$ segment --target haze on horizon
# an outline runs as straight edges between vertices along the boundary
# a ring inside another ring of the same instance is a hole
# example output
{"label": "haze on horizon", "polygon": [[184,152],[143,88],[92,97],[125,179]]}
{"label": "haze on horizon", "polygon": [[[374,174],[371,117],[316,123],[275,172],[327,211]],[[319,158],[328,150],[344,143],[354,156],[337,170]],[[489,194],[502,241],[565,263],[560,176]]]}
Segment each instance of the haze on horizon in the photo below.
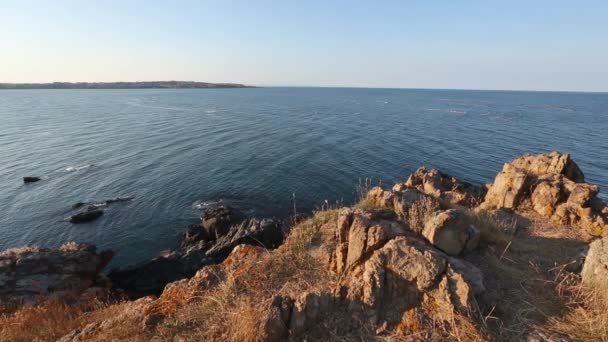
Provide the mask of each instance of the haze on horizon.
{"label": "haze on horizon", "polygon": [[608,1],[480,1],[312,1],[300,2],[278,1],[88,1],[64,0],[60,1],[9,0],[0,2],[0,83],[151,81],[170,80],[238,83],[267,86],[342,86],[367,87],[538,90],[608,91]]}

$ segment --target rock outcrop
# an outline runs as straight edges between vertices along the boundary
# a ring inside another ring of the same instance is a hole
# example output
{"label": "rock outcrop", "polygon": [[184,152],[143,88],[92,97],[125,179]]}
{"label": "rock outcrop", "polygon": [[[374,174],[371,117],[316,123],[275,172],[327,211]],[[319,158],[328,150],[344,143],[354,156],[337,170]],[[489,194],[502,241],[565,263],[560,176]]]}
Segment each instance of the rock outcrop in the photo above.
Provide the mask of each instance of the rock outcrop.
{"label": "rock outcrop", "polygon": [[223,209],[215,208],[207,210],[201,217],[201,224],[190,226],[184,235],[181,246],[178,250],[166,253],[146,262],[119,270],[113,270],[109,275],[115,287],[126,291],[128,296],[136,298],[151,294],[159,295],[167,284],[182,279],[189,278],[195,275],[197,271],[205,266],[220,263],[228,256],[237,245],[246,244],[270,249],[278,247],[283,240],[284,236],[282,225],[278,220],[270,219],[245,218],[235,210],[231,208],[223,207]]}
{"label": "rock outcrop", "polygon": [[[432,196],[426,194],[415,188],[403,187],[396,191],[394,186],[393,191],[384,190],[380,187],[374,187],[367,192],[366,200],[375,207],[391,209],[403,222],[410,222],[413,215],[421,215],[418,211],[422,209],[428,211],[432,212],[441,208],[439,202]],[[424,226],[424,222],[419,222],[419,224],[410,224],[410,228],[421,232]]]}
{"label": "rock outcrop", "polygon": [[329,223],[322,228],[334,234],[324,234],[328,240],[321,242],[321,247],[335,246],[316,256],[338,277],[338,287],[333,290],[329,289],[306,292],[294,297],[276,296],[260,324],[261,336],[270,341],[280,341],[288,337],[297,338],[310,329],[331,312],[340,312],[356,321],[368,322],[376,326],[383,324],[386,329],[397,330],[411,311],[424,320],[450,320],[455,310],[467,315],[475,310],[472,301],[474,296],[484,291],[483,278],[479,269],[465,261],[451,257],[433,246],[401,222],[391,218],[385,210],[354,210],[345,208],[340,211],[337,222]]}
{"label": "rock outcrop", "polygon": [[97,253],[95,246],[89,244],[69,242],[56,249],[40,248],[33,246],[26,246],[7,250],[0,253],[0,296],[9,296],[13,298],[38,296],[60,291],[67,291],[80,293],[93,286],[109,286],[108,281],[99,273],[110,260],[113,255],[111,251],[104,251]]}
{"label": "rock outcrop", "polygon": [[439,212],[427,222],[422,234],[425,238],[435,246],[450,255],[458,255],[465,251],[472,251],[479,244],[480,233],[477,228],[472,225],[465,212],[461,210],[452,209]]}
{"label": "rock outcrop", "polygon": [[532,210],[555,223],[567,225],[577,225],[582,227],[593,234],[600,235],[608,233],[608,211],[605,204],[596,196],[600,189],[595,185],[584,183],[584,174],[569,155],[556,152],[546,154],[532,155],[527,154],[505,165],[492,184],[481,207],[486,209],[507,208],[518,210]]}
{"label": "rock outcrop", "polygon": [[460,180],[435,169],[428,171],[425,167],[421,167],[411,174],[405,183],[398,183],[393,188],[394,191],[401,191],[406,188],[415,188],[427,194],[432,195],[448,203],[461,205],[469,207],[477,206],[483,199],[486,192],[486,187],[478,186]]}
{"label": "rock outcrop", "polygon": [[218,206],[220,207],[207,209],[201,217],[201,226],[205,231],[207,236],[208,236],[212,239],[217,239],[224,235],[226,235],[231,227],[243,221],[246,216],[236,209],[229,206]]}
{"label": "rock outcrop", "polygon": [[598,291],[602,295],[604,300],[608,301],[608,236],[593,242],[589,245],[589,249],[586,256],[581,274],[583,284]]}

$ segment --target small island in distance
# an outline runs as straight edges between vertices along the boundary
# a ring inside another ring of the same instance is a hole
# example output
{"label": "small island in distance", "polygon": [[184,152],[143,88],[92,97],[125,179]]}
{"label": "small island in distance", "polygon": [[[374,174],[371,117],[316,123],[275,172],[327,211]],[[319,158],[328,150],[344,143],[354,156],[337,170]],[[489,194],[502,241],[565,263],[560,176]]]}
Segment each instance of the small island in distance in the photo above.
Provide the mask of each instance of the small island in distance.
{"label": "small island in distance", "polygon": [[184,81],[148,81],[146,82],[64,82],[41,83],[0,83],[0,89],[144,89],[148,88],[159,89],[169,88],[173,89],[213,88],[248,88],[253,87],[241,84],[229,83],[215,83]]}

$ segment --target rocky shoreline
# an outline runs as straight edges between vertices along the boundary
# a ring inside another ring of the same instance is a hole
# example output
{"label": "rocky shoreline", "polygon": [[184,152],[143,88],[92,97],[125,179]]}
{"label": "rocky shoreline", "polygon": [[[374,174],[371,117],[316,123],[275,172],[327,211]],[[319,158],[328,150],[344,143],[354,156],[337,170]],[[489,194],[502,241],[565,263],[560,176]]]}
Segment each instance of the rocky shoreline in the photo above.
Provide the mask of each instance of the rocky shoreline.
{"label": "rocky shoreline", "polygon": [[[552,250],[538,265],[564,263],[563,270],[582,277],[582,284],[592,284],[608,293],[608,236],[608,211],[608,207],[598,197],[599,187],[585,182],[584,174],[568,154],[553,153],[526,155],[504,165],[492,184],[478,185],[467,183],[436,170],[418,169],[405,182],[395,184],[391,190],[373,187],[356,207],[330,210],[317,215],[335,217],[319,225],[308,243],[295,242],[308,222],[316,222],[316,216],[290,230],[290,226],[276,219],[249,218],[238,210],[228,206],[207,209],[201,217],[201,223],[188,227],[177,250],[164,252],[152,260],[105,274],[100,273],[113,254],[108,251],[97,253],[93,245],[69,243],[55,250],[27,247],[0,252],[0,297],[15,298],[46,296],[64,291],[81,293],[105,290],[109,296],[134,299],[152,295],[151,299],[139,300],[138,318],[146,334],[153,333],[162,320],[179,312],[179,306],[202,300],[225,282],[256,277],[271,265],[287,255],[294,260],[304,255],[320,268],[317,285],[298,285],[294,291],[279,290],[260,305],[255,334],[260,340],[277,341],[310,337],[328,338],[317,326],[321,321],[330,324],[337,314],[353,318],[351,329],[361,329],[363,322],[371,324],[378,336],[395,334],[403,337],[425,327],[454,320],[454,314],[468,321],[480,315],[504,314],[510,310],[495,303],[504,303],[504,292],[496,282],[502,275],[493,273],[483,256],[497,254],[501,263],[515,238],[524,241],[530,236],[554,236],[556,241],[563,237],[564,259],[554,259]],[[531,341],[565,340],[540,338],[545,335],[572,340],[567,336],[535,330],[530,326],[524,337]],[[72,331],[64,340],[79,341],[99,333],[99,324],[85,335],[82,330]],[[497,231],[484,227],[486,217],[499,222],[510,222]],[[190,298],[167,310],[168,301],[183,297]],[[472,324],[475,331],[489,328]],[[532,221],[538,232],[532,232]],[[441,336],[428,335],[432,340]],[[491,307],[492,312],[480,312]],[[531,252],[522,248],[521,254]],[[500,245],[503,251],[493,250]]]}

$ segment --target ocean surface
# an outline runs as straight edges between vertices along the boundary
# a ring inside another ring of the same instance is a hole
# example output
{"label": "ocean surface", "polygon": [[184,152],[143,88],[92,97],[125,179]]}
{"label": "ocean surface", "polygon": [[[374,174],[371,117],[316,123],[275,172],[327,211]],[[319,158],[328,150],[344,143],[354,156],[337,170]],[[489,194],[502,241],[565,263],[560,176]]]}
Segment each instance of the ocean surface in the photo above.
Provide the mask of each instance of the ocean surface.
{"label": "ocean surface", "polygon": [[[315,88],[257,88],[253,89],[49,90],[0,90],[0,250],[31,243],[53,247],[70,240],[93,242],[100,248],[111,248],[117,253],[111,266],[122,266],[154,257],[160,250],[177,247],[180,233],[190,224],[196,223],[203,207],[222,200],[254,215],[286,217],[293,213],[294,194],[298,212],[309,212],[325,202],[350,204],[356,199],[356,185],[367,178],[387,186],[403,180],[419,166],[435,167],[471,182],[490,183],[504,163],[526,152],[544,152],[555,150],[570,153],[585,173],[587,181],[608,190],[608,93],[588,93]],[[103,201],[118,196],[134,196],[132,201],[110,205],[103,216],[93,223],[74,225],[65,221],[73,204],[80,202]],[[23,184],[22,176],[43,176],[45,180],[32,184]]]}

